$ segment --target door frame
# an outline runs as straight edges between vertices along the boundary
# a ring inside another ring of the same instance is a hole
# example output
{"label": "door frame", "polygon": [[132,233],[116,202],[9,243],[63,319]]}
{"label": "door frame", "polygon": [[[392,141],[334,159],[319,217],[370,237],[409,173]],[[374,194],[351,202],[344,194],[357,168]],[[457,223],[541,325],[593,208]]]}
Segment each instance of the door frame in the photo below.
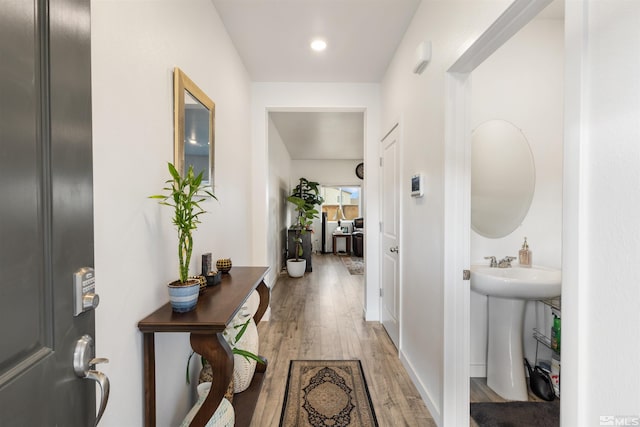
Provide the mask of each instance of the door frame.
{"label": "door frame", "polygon": [[470,183],[471,124],[470,116],[471,94],[471,72],[550,4],[553,0],[515,0],[477,40],[462,54],[446,72],[445,149],[444,264],[444,345],[443,352],[444,368],[442,425],[469,425],[470,361],[470,283],[463,280],[463,270],[470,268]]}

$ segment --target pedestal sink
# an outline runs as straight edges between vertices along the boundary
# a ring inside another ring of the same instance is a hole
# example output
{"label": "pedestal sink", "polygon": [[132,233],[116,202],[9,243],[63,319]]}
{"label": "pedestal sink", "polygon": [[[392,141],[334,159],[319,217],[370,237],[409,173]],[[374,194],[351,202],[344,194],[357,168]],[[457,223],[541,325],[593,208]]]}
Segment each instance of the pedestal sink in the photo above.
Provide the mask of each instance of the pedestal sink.
{"label": "pedestal sink", "polygon": [[487,385],[505,399],[524,401],[528,400],[528,396],[523,363],[523,344],[522,340],[524,317],[525,300],[537,300],[561,296],[561,270],[537,266],[526,268],[516,266],[505,268],[492,268],[485,265],[472,265],[471,270],[471,290],[488,296],[488,345],[487,368]]}

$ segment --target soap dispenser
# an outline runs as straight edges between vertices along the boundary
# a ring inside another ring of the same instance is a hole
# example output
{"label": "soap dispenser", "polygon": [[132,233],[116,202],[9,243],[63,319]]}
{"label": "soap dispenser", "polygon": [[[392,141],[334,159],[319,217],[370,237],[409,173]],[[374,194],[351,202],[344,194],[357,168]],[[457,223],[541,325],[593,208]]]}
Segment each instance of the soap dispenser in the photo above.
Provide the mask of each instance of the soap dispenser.
{"label": "soap dispenser", "polygon": [[519,265],[522,267],[531,267],[532,263],[532,254],[530,250],[527,242],[527,238],[525,236],[524,240],[524,244],[523,242],[522,248],[519,252]]}

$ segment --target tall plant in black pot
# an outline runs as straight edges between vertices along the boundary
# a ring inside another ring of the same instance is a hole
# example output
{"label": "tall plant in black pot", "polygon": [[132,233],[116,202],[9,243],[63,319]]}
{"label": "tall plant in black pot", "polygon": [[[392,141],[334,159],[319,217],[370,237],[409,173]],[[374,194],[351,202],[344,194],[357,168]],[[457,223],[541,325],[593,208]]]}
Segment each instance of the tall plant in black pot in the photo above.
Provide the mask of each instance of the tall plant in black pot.
{"label": "tall plant in black pot", "polygon": [[297,213],[296,219],[291,229],[295,230],[294,244],[294,258],[287,261],[287,268],[288,272],[291,277],[299,277],[303,276],[306,269],[306,260],[300,258],[304,255],[303,248],[303,235],[308,232],[314,218],[318,218],[319,212],[315,207],[321,205],[324,201],[320,194],[319,183],[307,180],[306,178],[301,177],[297,186],[293,189],[292,193],[287,200],[294,205]]}

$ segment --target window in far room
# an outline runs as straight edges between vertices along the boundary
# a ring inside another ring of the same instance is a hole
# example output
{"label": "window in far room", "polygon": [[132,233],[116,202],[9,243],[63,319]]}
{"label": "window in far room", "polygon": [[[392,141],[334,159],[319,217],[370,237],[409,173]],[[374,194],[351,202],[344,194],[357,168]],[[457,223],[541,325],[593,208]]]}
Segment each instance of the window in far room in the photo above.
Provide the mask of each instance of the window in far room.
{"label": "window in far room", "polygon": [[327,212],[327,221],[350,220],[360,217],[361,203],[361,190],[359,186],[342,187],[337,186],[333,187],[322,187],[322,196],[324,200],[322,207],[322,212]]}

